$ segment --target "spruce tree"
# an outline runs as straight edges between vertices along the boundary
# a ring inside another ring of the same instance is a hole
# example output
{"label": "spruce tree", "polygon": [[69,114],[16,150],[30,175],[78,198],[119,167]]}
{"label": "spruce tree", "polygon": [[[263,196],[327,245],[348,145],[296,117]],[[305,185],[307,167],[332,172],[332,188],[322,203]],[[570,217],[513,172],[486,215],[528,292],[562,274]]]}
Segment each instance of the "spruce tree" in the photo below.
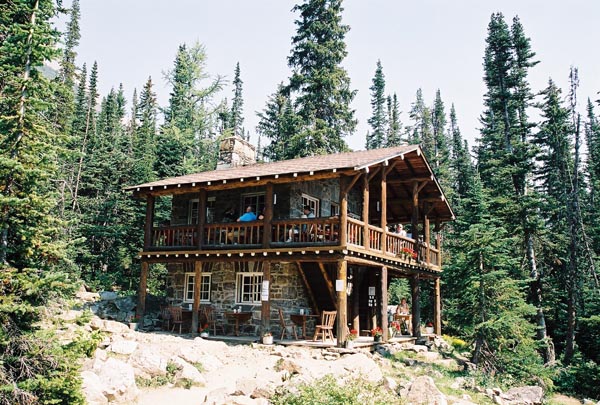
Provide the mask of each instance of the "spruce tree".
{"label": "spruce tree", "polygon": [[294,109],[292,102],[285,89],[282,82],[278,87],[277,91],[269,97],[265,109],[257,115],[260,118],[257,130],[260,135],[266,137],[270,141],[268,145],[263,148],[263,155],[267,160],[274,161],[290,159],[295,157],[290,144],[294,142],[299,133],[300,119]]}
{"label": "spruce tree", "polygon": [[424,152],[428,159],[432,157],[435,149],[433,136],[431,110],[426,105],[422,94],[422,90],[418,88],[416,95],[416,99],[411,108],[409,115],[412,121],[412,126],[408,128],[409,134],[409,144],[420,144]]}
{"label": "spruce tree", "polygon": [[367,134],[366,147],[367,150],[380,148],[385,145],[387,125],[385,106],[386,102],[385,95],[385,78],[380,60],[378,59],[375,74],[372,80],[371,93],[371,104],[372,114],[368,121],[368,122],[371,127],[371,131]]}
{"label": "spruce tree", "polygon": [[165,121],[157,137],[156,161],[154,170],[159,178],[176,176],[206,170],[214,169],[216,162],[217,149],[215,141],[216,137],[214,132],[217,125],[217,113],[209,108],[213,100],[214,95],[222,88],[222,80],[219,76],[211,80],[207,87],[199,87],[210,77],[206,69],[206,61],[207,57],[203,46],[196,44],[190,48],[185,45],[181,45],[178,50],[175,61],[174,69],[167,74],[168,80],[173,87],[170,96],[169,104],[164,111]]}
{"label": "spruce tree", "polygon": [[347,146],[344,137],[353,133],[357,123],[350,105],[356,93],[350,86],[350,80],[346,71],[341,65],[347,54],[344,38],[350,27],[342,24],[342,0],[306,0],[301,4],[294,5],[293,10],[300,13],[299,19],[295,21],[297,28],[296,34],[292,39],[293,48],[287,62],[292,70],[289,89],[297,94],[295,101],[295,107],[302,123],[299,134],[291,145],[295,157],[338,152],[346,150]]}
{"label": "spruce tree", "polygon": [[392,96],[388,95],[387,99],[388,129],[386,136],[386,141],[385,145],[388,147],[398,146],[402,144],[401,131],[402,133],[402,124],[400,120],[400,116],[399,105],[396,92]]}
{"label": "spruce tree", "polygon": [[158,103],[153,88],[153,83],[151,77],[149,77],[141,93],[139,103],[136,110],[136,117],[139,123],[136,128],[135,135],[133,139],[134,159],[134,183],[138,184],[151,181],[155,178],[153,170],[156,159],[155,153],[157,130],[157,125]]}
{"label": "spruce tree", "polygon": [[450,154],[449,141],[446,130],[446,116],[444,104],[442,100],[439,88],[436,93],[432,115],[433,148],[433,152],[430,157],[433,170],[444,190],[449,183],[449,164]]}
{"label": "spruce tree", "polygon": [[229,118],[229,127],[233,129],[233,134],[238,135],[242,137],[244,136],[243,121],[244,121],[243,114],[243,105],[242,86],[243,82],[240,76],[240,68],[239,61],[236,65],[235,74],[233,83],[234,87],[234,96],[232,102],[231,112]]}

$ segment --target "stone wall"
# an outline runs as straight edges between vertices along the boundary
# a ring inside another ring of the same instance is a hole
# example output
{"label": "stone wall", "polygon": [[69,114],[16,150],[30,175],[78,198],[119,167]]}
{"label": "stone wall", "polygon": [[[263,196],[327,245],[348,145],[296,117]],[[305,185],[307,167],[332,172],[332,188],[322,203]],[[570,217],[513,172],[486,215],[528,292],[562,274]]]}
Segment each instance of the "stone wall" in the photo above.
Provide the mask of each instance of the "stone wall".
{"label": "stone wall", "polygon": [[[253,305],[239,304],[235,302],[236,280],[236,270],[240,266],[239,262],[220,262],[212,264],[211,279],[211,300],[210,305],[214,308],[217,321],[226,325],[227,333],[233,333],[233,322],[224,318],[224,312],[228,312],[235,308],[240,308],[244,311],[249,311],[253,313],[251,322],[240,326],[240,335],[259,335],[261,323],[261,303]],[[271,329],[275,335],[279,336],[281,332],[278,309],[282,308],[289,325],[289,314],[298,313],[301,308],[305,310],[309,308],[309,302],[304,285],[295,263],[283,262],[271,262],[270,300],[271,304]],[[184,264],[180,263],[173,263],[168,266],[169,272],[167,280],[168,290],[172,297],[181,300],[184,296],[185,272],[193,273],[193,263]]]}

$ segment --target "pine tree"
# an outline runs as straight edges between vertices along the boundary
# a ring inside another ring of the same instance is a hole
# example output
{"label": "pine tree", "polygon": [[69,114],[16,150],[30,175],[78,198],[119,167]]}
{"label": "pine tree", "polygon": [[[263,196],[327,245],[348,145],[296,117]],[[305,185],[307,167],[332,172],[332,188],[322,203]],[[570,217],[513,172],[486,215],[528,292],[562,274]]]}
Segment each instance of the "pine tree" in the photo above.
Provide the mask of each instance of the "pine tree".
{"label": "pine tree", "polygon": [[453,103],[450,113],[450,127],[449,129],[452,141],[452,155],[450,164],[451,180],[450,187],[444,188],[458,216],[460,215],[461,200],[467,197],[473,188],[473,183],[475,176],[475,171],[471,158],[467,141],[463,139],[457,121],[455,108]]}
{"label": "pine tree", "polygon": [[398,146],[402,144],[401,131],[402,133],[402,124],[400,120],[400,116],[399,105],[396,92],[392,96],[388,96],[387,99],[388,126],[388,131],[386,135],[386,146],[389,147]]}
{"label": "pine tree", "polygon": [[449,165],[450,153],[449,144],[450,142],[447,137],[446,128],[446,116],[444,104],[442,100],[439,88],[436,93],[432,115],[433,148],[433,152],[430,157],[433,170],[444,190],[449,183]]}
{"label": "pine tree", "polygon": [[222,79],[218,77],[214,79],[204,88],[199,87],[204,80],[209,79],[209,75],[206,71],[206,54],[203,46],[196,44],[188,50],[187,45],[181,45],[178,50],[173,71],[168,73],[168,80],[173,87],[168,107],[164,110],[165,122],[157,137],[156,163],[154,169],[156,174],[159,178],[176,176],[215,168],[216,162],[217,149],[215,141],[215,129],[217,125],[217,113],[209,109],[213,97],[222,87]]}
{"label": "pine tree", "polygon": [[422,90],[418,88],[416,95],[416,99],[411,108],[409,116],[414,124],[408,129],[409,133],[409,144],[420,144],[424,152],[428,159],[432,157],[434,153],[434,144],[431,111],[426,105],[422,95]]}
{"label": "pine tree", "polygon": [[[529,40],[524,34],[518,18],[514,18],[512,32],[508,27],[501,12],[492,15],[488,30],[487,44],[484,58],[485,80],[487,90],[484,101],[486,109],[481,119],[483,125],[481,141],[477,151],[481,177],[485,187],[489,189],[492,198],[491,209],[497,212],[504,223],[517,225],[514,233],[521,236],[524,248],[523,254],[529,271],[530,287],[530,297],[537,310],[536,318],[538,339],[544,346],[544,358],[546,362],[554,362],[554,353],[552,343],[547,337],[546,325],[541,292],[542,288],[541,274],[537,267],[534,238],[541,225],[538,212],[539,204],[538,198],[532,190],[531,181],[534,151],[530,142],[531,127],[526,112],[531,104],[532,96],[527,81],[528,69],[536,64],[532,60],[535,54],[531,51]],[[525,276],[516,272],[512,275],[516,280]]]}
{"label": "pine tree", "polygon": [[371,102],[372,114],[368,121],[372,131],[367,134],[366,147],[367,150],[380,148],[385,145],[387,124],[385,105],[385,78],[380,60],[378,59],[375,74],[372,80],[373,84],[370,88],[371,92]]}
{"label": "pine tree", "polygon": [[140,95],[140,100],[135,113],[136,117],[139,121],[133,141],[134,157],[135,164],[134,171],[134,183],[138,184],[151,181],[155,178],[153,170],[156,159],[155,152],[156,143],[157,125],[158,103],[153,88],[153,83],[151,77],[149,77]]}
{"label": "pine tree", "polygon": [[235,74],[233,83],[234,87],[234,97],[232,101],[232,106],[230,115],[229,120],[229,127],[233,129],[233,133],[240,136],[244,136],[243,121],[244,121],[243,114],[243,107],[242,86],[243,82],[240,76],[240,68],[239,61],[236,65]]}
{"label": "pine tree", "polygon": [[294,6],[293,10],[300,12],[300,18],[295,21],[297,28],[296,34],[292,39],[293,49],[287,61],[293,73],[290,79],[289,89],[297,94],[295,101],[295,107],[302,123],[297,139],[291,144],[294,156],[305,156],[338,152],[348,149],[343,137],[353,133],[357,123],[350,105],[356,93],[350,86],[350,80],[346,71],[341,65],[347,54],[344,38],[350,27],[341,23],[342,0],[305,0],[302,4]]}
{"label": "pine tree", "polygon": [[282,82],[278,87],[277,91],[269,97],[265,109],[257,115],[260,119],[257,128],[258,133],[271,141],[263,150],[263,155],[267,160],[274,161],[290,159],[295,157],[293,150],[289,145],[294,142],[299,133],[300,119],[295,112],[292,102],[285,89]]}

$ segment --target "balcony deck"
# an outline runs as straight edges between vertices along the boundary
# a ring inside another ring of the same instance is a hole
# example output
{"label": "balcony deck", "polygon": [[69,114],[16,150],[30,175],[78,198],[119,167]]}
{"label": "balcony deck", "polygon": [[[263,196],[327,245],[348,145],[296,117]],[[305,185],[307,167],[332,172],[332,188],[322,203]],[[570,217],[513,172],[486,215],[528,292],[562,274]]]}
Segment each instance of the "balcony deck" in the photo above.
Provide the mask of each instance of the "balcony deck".
{"label": "balcony deck", "polygon": [[[177,255],[203,253],[221,255],[242,255],[246,253],[258,254],[275,251],[292,254],[296,252],[318,252],[323,250],[350,251],[354,253],[365,254],[383,260],[391,260],[399,264],[424,267],[430,270],[440,271],[439,250],[410,238],[393,233],[385,232],[383,228],[372,225],[365,226],[363,221],[347,218],[345,233],[345,246],[341,242],[340,218],[295,218],[271,221],[270,229],[265,221],[225,223],[216,223],[197,225],[152,227],[149,243],[141,254],[172,253]],[[199,240],[198,235],[203,235]]]}

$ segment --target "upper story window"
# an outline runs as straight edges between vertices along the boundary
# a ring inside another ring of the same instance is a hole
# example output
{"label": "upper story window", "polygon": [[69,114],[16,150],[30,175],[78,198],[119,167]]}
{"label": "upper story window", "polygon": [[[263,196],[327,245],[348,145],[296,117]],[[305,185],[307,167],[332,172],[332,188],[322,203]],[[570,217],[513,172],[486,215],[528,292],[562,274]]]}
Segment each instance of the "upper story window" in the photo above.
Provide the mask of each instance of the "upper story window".
{"label": "upper story window", "polygon": [[338,203],[331,202],[330,205],[330,216],[339,216],[340,214],[340,207]]}
{"label": "upper story window", "polygon": [[199,201],[199,200],[200,199],[191,199],[190,201],[189,199],[188,220],[188,225],[194,225],[198,224]]}
{"label": "upper story window", "polygon": [[241,212],[243,213],[248,206],[250,206],[253,208],[253,212],[258,216],[262,211],[265,206],[265,193],[264,192],[260,193],[250,193],[242,195],[242,201]]}
{"label": "upper story window", "polygon": [[320,217],[320,202],[317,198],[310,196],[306,194],[302,194],[302,208],[306,206],[309,206],[316,217]]}
{"label": "upper story window", "polygon": [[216,197],[212,196],[207,198],[206,213],[206,221],[207,223],[211,223],[215,222]]}

